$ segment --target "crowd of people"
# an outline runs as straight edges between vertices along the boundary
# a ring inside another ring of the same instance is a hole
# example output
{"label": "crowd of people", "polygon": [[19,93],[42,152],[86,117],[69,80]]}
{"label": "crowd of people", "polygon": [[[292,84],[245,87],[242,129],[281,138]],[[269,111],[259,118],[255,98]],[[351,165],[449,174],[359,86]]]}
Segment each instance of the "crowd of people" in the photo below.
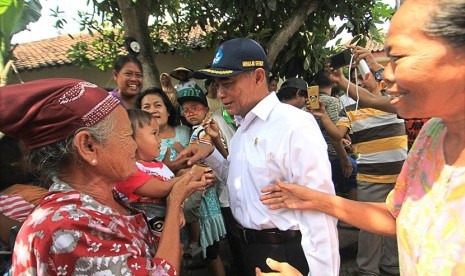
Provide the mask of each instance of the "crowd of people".
{"label": "crowd of people", "polygon": [[[134,55],[120,56],[115,61],[112,74],[117,87],[109,92],[83,80],[54,78],[7,86],[0,89],[0,131],[6,135],[0,141],[2,153],[0,176],[0,244],[2,251],[12,250],[10,258],[0,257],[1,273],[16,275],[175,275],[186,273],[181,260],[200,255],[212,276],[227,276],[220,253],[220,241],[226,238],[237,275],[339,275],[340,265],[338,226],[360,228],[356,261],[358,275],[460,275],[465,273],[465,239],[463,234],[465,195],[465,29],[463,23],[465,2],[456,0],[406,0],[394,15],[386,42],[388,65],[380,64],[368,49],[351,45],[354,63],[347,71],[327,66],[307,81],[298,77],[287,78],[280,86],[280,80],[270,76],[270,66],[264,49],[253,39],[235,38],[220,44],[209,68],[195,70],[179,67],[160,75],[160,87],[143,88],[143,67]],[[309,106],[308,88],[315,85],[319,87],[318,107]],[[360,76],[356,65],[364,59],[372,72],[368,77]]]}

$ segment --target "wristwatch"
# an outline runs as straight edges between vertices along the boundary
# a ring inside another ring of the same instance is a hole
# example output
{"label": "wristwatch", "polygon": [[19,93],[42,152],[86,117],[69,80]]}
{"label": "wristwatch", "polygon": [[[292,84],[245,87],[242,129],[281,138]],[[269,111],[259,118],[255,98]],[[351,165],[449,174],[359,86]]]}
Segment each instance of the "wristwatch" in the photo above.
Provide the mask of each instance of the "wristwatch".
{"label": "wristwatch", "polygon": [[374,77],[375,77],[377,81],[381,81],[382,79],[382,74],[384,70],[384,68],[382,68],[378,70],[374,73]]}

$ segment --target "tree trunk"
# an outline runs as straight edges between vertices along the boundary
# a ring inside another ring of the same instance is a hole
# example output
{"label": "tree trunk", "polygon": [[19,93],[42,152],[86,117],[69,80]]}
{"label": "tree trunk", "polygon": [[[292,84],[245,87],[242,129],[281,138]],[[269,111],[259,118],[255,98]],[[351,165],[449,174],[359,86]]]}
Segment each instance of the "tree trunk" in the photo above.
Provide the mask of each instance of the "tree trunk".
{"label": "tree trunk", "polygon": [[278,55],[282,50],[286,44],[291,38],[305,22],[308,15],[316,10],[320,2],[316,0],[310,1],[306,0],[301,2],[303,2],[302,6],[291,15],[287,21],[283,24],[283,28],[272,36],[267,45],[269,64],[270,62],[270,67],[273,65]]}
{"label": "tree trunk", "polygon": [[137,57],[141,62],[143,66],[144,76],[144,88],[156,87],[160,87],[159,75],[159,71],[155,62],[155,53],[153,49],[150,34],[148,28],[149,11],[153,1],[149,0],[140,0],[136,1],[128,0],[117,0],[122,17],[124,26],[125,35],[136,39],[140,46],[140,52]]}

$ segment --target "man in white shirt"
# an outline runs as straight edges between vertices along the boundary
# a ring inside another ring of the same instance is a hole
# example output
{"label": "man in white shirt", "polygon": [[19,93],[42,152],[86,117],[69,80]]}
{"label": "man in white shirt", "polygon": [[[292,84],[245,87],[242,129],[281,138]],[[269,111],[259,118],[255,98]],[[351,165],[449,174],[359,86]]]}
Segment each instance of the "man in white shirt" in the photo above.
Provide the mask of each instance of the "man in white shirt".
{"label": "man in white shirt", "polygon": [[241,241],[241,250],[247,275],[255,275],[255,267],[259,267],[262,271],[270,271],[266,264],[266,257],[289,263],[305,275],[339,275],[339,257],[336,219],[323,213],[311,211],[289,210],[271,211],[259,201],[262,188],[279,179],[287,182],[298,183],[328,193],[334,194],[330,166],[326,151],[326,145],[315,119],[311,114],[279,102],[276,93],[268,93],[267,80],[269,67],[266,54],[258,43],[250,39],[239,38],[227,41],[220,45],[210,68],[200,70],[194,73],[194,77],[201,78],[213,77],[218,87],[218,96],[229,114],[235,115],[240,125],[232,139],[227,161],[212,146],[202,145],[186,149],[180,156],[195,154],[191,161],[193,162],[202,158],[213,170],[219,179],[228,185],[230,200],[230,207],[237,224],[235,234]]}

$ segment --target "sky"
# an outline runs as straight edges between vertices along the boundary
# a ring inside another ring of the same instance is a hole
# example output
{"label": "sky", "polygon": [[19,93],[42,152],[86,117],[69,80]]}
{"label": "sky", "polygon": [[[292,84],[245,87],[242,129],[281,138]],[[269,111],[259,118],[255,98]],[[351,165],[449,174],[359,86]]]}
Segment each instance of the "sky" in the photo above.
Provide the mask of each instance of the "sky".
{"label": "sky", "polygon": [[[29,26],[29,30],[23,31],[14,35],[12,39],[12,44],[17,44],[34,41],[55,37],[61,34],[75,34],[80,33],[78,22],[73,18],[77,18],[77,11],[92,11],[91,7],[86,6],[88,0],[40,0],[42,7],[42,15],[38,22],[32,23]],[[50,9],[55,10],[57,6],[59,6],[59,10],[64,12],[64,15],[67,21],[63,30],[58,31],[54,26],[56,18],[52,17]],[[394,0],[384,0],[388,5],[394,6],[396,1]],[[388,28],[387,24],[384,28]]]}
{"label": "sky", "polygon": [[[37,22],[29,24],[29,29],[16,34],[12,37],[12,43],[21,43],[35,41],[55,37],[61,34],[75,34],[80,33],[78,22],[73,19],[77,17],[77,11],[91,11],[91,7],[86,6],[87,0],[40,0],[42,7],[42,14],[40,18]],[[59,6],[59,10],[64,12],[64,16],[67,20],[67,24],[65,24],[64,29],[59,32],[54,26],[56,18],[52,17],[50,9],[55,10],[57,6]]]}

